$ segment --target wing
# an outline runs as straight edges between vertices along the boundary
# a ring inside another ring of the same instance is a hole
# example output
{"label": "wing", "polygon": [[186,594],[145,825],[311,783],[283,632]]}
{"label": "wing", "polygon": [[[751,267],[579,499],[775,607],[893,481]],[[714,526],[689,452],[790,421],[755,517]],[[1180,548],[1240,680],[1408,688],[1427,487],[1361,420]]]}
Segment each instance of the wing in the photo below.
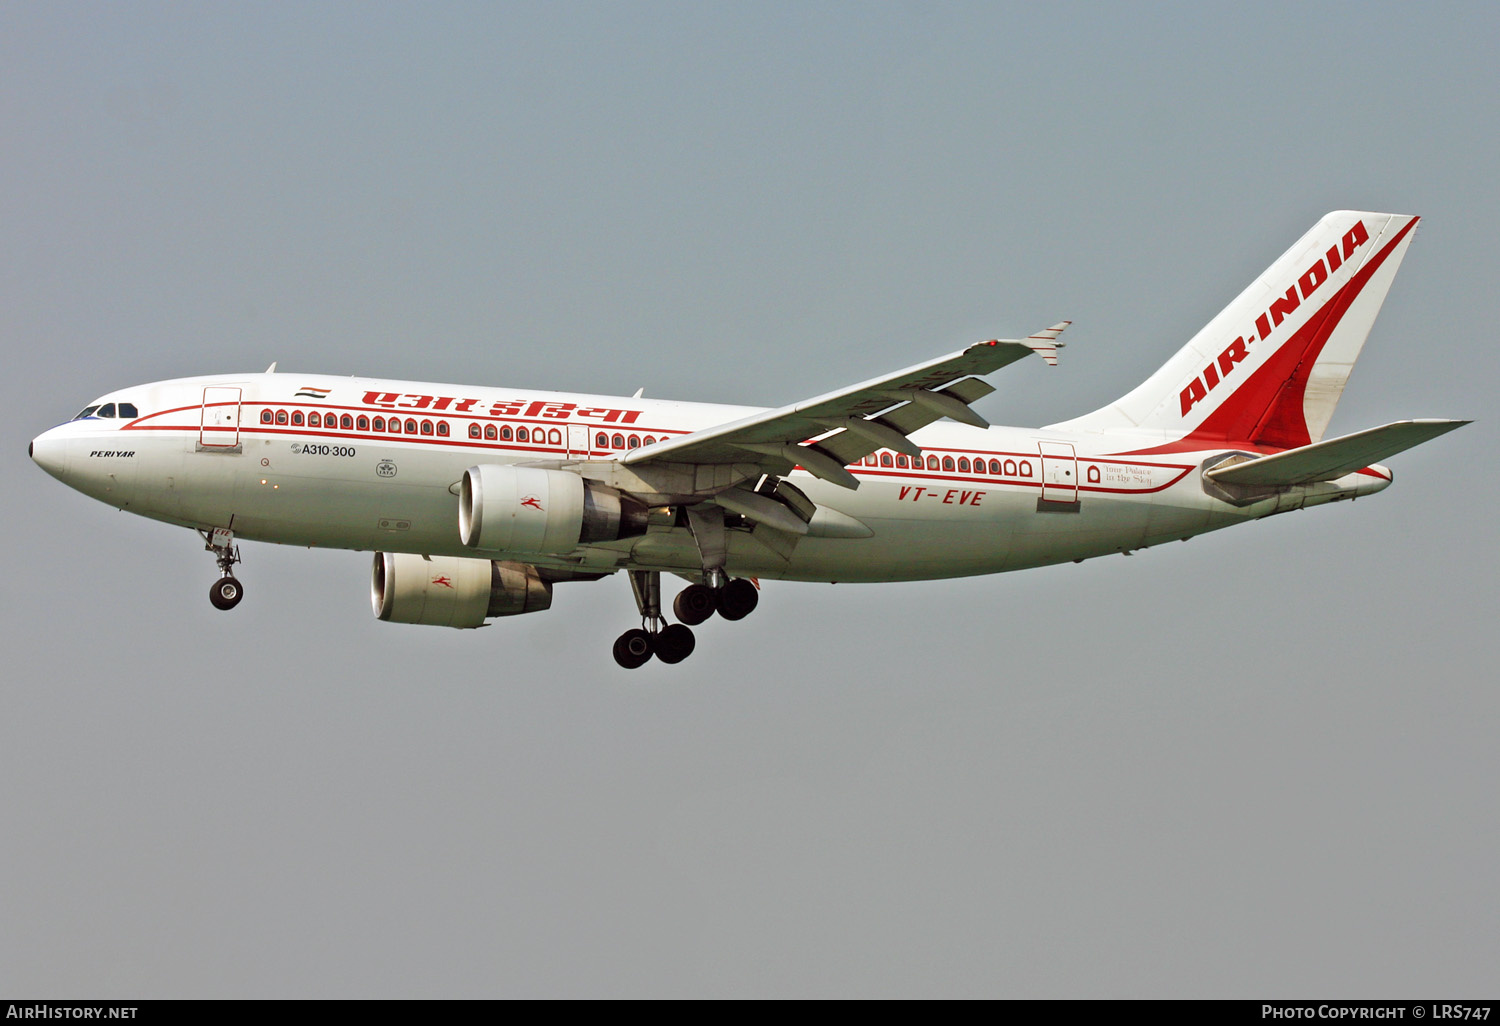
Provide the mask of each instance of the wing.
{"label": "wing", "polygon": [[920,450],[907,436],[944,416],[977,427],[989,426],[968,404],[995,390],[977,375],[989,374],[1036,351],[1048,364],[1056,365],[1059,334],[1071,323],[1066,320],[1022,340],[986,340],[952,354],[797,403],[633,450],[620,460],[625,464],[663,463],[686,464],[758,464],[766,473],[784,474],[799,465],[817,477],[853,489],[859,481],[844,468],[883,447],[915,456]]}

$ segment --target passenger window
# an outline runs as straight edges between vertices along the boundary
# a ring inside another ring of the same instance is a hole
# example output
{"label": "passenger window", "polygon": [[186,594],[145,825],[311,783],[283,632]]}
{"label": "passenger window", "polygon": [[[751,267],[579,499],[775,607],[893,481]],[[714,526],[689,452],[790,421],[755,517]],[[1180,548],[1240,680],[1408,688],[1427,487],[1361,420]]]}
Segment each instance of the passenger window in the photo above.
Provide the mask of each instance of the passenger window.
{"label": "passenger window", "polygon": [[1001,474],[1001,465],[999,461],[993,459],[989,461],[989,472],[992,474],[997,475]]}
{"label": "passenger window", "polygon": [[939,461],[937,457],[933,455],[929,455],[927,458],[927,469],[935,471],[939,469]]}
{"label": "passenger window", "polygon": [[421,434],[430,436],[434,434],[434,425],[432,421],[428,420],[423,420],[421,423]]}
{"label": "passenger window", "polygon": [[643,438],[643,444],[648,446],[654,444],[656,440],[653,436],[648,435]]}
{"label": "passenger window", "polygon": [[309,414],[307,420],[308,427],[321,427],[321,414],[315,411]]}
{"label": "passenger window", "polygon": [[[1023,477],[1032,477],[1032,466],[1028,461],[1022,460],[1019,466],[1019,475]],[[1009,461],[1007,461],[1007,469],[1009,466]]]}
{"label": "passenger window", "polygon": [[636,435],[630,435],[628,439],[628,447],[632,449],[640,447],[640,438]]}
{"label": "passenger window", "polygon": [[120,417],[133,419],[139,417],[138,411],[135,405],[130,403],[121,403],[118,408]]}
{"label": "passenger window", "polygon": [[970,468],[969,458],[965,457],[961,457],[958,461],[958,470],[961,472],[968,472]]}
{"label": "passenger window", "polygon": [[609,438],[607,434],[601,432],[596,437],[595,442],[596,448],[609,448]]}
{"label": "passenger window", "polygon": [[369,418],[363,415],[357,417],[356,426],[359,431],[365,431],[369,430],[370,424]]}
{"label": "passenger window", "polygon": [[295,426],[303,426],[305,420],[304,415],[301,411],[293,411],[291,418],[291,423]]}
{"label": "passenger window", "polygon": [[512,429],[508,424],[500,429],[500,440],[510,441],[514,437]]}
{"label": "passenger window", "polygon": [[909,457],[903,454],[896,457],[896,467],[899,469],[909,469]]}
{"label": "passenger window", "polygon": [[374,431],[383,431],[386,429],[385,418],[378,416],[372,420],[372,427]]}
{"label": "passenger window", "polygon": [[559,429],[551,429],[548,433],[548,444],[559,447],[561,446],[561,434]]}
{"label": "passenger window", "polygon": [[516,432],[516,440],[520,442],[525,442],[529,440],[529,434],[528,429],[524,427],[519,427]]}
{"label": "passenger window", "polygon": [[864,457],[863,464],[867,466],[876,466],[878,463],[876,456],[872,453]]}
{"label": "passenger window", "polygon": [[484,430],[484,435],[487,440],[496,440],[498,436],[497,427],[493,424],[486,424]]}
{"label": "passenger window", "polygon": [[276,424],[280,425],[284,425],[288,424],[288,413],[284,410],[276,410]]}
{"label": "passenger window", "polygon": [[955,469],[954,460],[951,456],[945,456],[942,460],[942,469],[945,471],[952,471]]}
{"label": "passenger window", "polygon": [[437,423],[437,434],[441,437],[445,437],[449,435],[450,431],[448,422],[443,421]]}
{"label": "passenger window", "polygon": [[341,422],[340,426],[345,430],[351,430],[353,427],[353,421],[351,415],[345,414],[341,416]]}
{"label": "passenger window", "polygon": [[623,434],[615,433],[612,438],[613,448],[618,449],[625,449],[625,440]]}
{"label": "passenger window", "polygon": [[894,463],[893,457],[891,453],[886,452],[881,454],[880,461],[882,467],[893,467]]}
{"label": "passenger window", "polygon": [[397,434],[401,433],[401,422],[396,418],[391,418],[388,423],[388,432]]}
{"label": "passenger window", "polygon": [[273,422],[273,414],[271,410],[267,409],[262,411],[260,417],[261,424],[269,424]]}
{"label": "passenger window", "polygon": [[469,426],[469,430],[468,434],[471,439],[477,439],[481,437],[481,428],[479,424],[475,423],[471,423]]}

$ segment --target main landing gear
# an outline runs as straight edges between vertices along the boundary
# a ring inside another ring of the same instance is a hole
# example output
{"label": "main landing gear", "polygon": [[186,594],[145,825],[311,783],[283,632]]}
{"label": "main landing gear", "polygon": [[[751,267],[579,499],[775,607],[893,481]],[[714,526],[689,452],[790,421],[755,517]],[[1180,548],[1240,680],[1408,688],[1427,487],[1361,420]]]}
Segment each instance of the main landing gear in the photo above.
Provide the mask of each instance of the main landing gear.
{"label": "main landing gear", "polygon": [[629,577],[642,619],[642,628],[628,630],[614,642],[613,652],[616,663],[627,669],[639,668],[654,656],[663,663],[674,664],[686,659],[693,651],[696,643],[691,626],[701,624],[717,611],[725,619],[738,620],[749,614],[758,604],[758,591],[753,583],[746,579],[725,580],[722,570],[708,576],[712,584],[691,584],[674,599],[673,609],[681,623],[667,624],[661,612],[660,571],[629,571]]}
{"label": "main landing gear", "polygon": [[755,609],[758,603],[758,591],[753,583],[745,579],[733,579],[716,588],[706,584],[692,584],[679,593],[673,604],[673,609],[679,620],[688,625],[697,625],[707,620],[716,612],[726,620],[735,621],[743,618]]}
{"label": "main landing gear", "polygon": [[199,530],[200,535],[204,537],[206,550],[214,553],[221,577],[210,587],[209,600],[215,608],[227,611],[238,605],[243,596],[243,587],[232,574],[232,567],[241,561],[238,548],[234,545],[232,532],[226,529],[215,529],[211,532]]}

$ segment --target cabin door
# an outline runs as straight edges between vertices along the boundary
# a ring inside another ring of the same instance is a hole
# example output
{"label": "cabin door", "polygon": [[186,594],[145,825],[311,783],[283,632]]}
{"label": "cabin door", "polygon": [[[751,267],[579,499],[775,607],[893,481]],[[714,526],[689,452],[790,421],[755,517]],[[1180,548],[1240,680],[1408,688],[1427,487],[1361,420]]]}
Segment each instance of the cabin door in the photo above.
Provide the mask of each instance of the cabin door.
{"label": "cabin door", "polygon": [[226,450],[237,448],[240,444],[241,389],[237,387],[221,386],[209,386],[204,388],[201,411],[200,448]]}
{"label": "cabin door", "polygon": [[589,425],[571,424],[567,426],[568,444],[568,458],[573,459],[589,459],[590,443],[590,430]]}
{"label": "cabin door", "polygon": [[1039,445],[1043,480],[1042,501],[1052,503],[1075,503],[1078,499],[1077,467],[1075,450],[1070,443],[1042,441]]}

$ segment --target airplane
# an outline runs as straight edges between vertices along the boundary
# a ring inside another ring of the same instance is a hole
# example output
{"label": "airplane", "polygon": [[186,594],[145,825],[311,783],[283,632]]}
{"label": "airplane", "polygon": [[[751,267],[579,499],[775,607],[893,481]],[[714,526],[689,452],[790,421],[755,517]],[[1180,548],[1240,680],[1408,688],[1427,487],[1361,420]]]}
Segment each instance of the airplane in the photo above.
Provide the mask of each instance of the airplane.
{"label": "airplane", "polygon": [[[683,661],[696,648],[693,628],[713,616],[741,620],[758,606],[760,581],[897,582],[997,573],[1132,551],[1302,508],[1375,494],[1392,484],[1392,472],[1377,462],[1470,422],[1408,419],[1325,440],[1325,430],[1411,239],[1417,216],[1339,210],[1325,216],[1147,380],[1102,409],[1040,428],[992,427],[970,404],[996,390],[984,377],[1032,354],[1055,366],[1066,320],[1022,339],[994,340],[775,409],[446,384],[268,372],[181,378],[112,391],[33,440],[29,455],[47,474],[113,507],[199,532],[220,569],[209,598],[222,611],[241,602],[239,540],[372,551],[371,605],[382,621],[464,628],[549,608],[556,583],[597,580],[625,570],[642,622],[616,639],[612,654],[622,668]],[[672,602],[675,624],[663,614],[662,573],[688,581]]]}

